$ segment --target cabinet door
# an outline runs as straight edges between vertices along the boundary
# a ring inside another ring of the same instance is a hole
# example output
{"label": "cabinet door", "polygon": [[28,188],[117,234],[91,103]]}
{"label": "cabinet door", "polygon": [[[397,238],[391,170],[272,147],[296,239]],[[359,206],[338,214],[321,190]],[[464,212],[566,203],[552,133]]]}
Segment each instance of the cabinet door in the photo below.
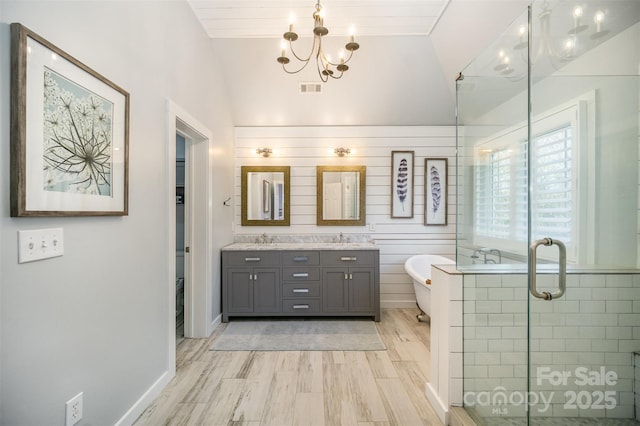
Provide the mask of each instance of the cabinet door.
{"label": "cabinet door", "polygon": [[249,313],[253,312],[253,270],[249,268],[230,268],[227,272],[227,281],[226,285],[227,295],[225,302],[227,306],[224,310],[229,313]]}
{"label": "cabinet door", "polygon": [[260,313],[277,313],[281,312],[281,301],[280,284],[279,269],[271,268],[254,268],[253,296],[254,307],[253,312]]}
{"label": "cabinet door", "polygon": [[323,271],[322,297],[323,301],[322,310],[325,313],[340,313],[349,311],[348,274],[347,270],[343,268],[324,268]]}
{"label": "cabinet door", "polygon": [[349,312],[354,312],[371,313],[374,309],[374,287],[375,277],[373,268],[351,268],[349,271]]}

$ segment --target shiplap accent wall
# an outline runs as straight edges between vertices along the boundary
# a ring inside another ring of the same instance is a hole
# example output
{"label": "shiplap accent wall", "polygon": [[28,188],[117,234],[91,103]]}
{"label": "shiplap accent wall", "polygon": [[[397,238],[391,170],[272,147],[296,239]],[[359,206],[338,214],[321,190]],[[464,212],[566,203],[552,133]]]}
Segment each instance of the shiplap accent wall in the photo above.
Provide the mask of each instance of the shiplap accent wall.
{"label": "shiplap accent wall", "polygon": [[[414,254],[436,254],[455,259],[455,128],[451,126],[425,127],[421,126],[391,127],[380,126],[370,127],[351,126],[347,127],[236,127],[235,153],[234,228],[236,236],[259,235],[266,232],[268,236],[310,234],[337,235],[342,232],[347,236],[351,234],[369,234],[380,248],[381,307],[415,307],[415,299],[412,281],[403,269],[405,260]],[[279,166],[287,165],[291,167],[291,225],[287,227],[241,226],[240,214],[241,210],[240,166],[264,165]],[[366,165],[366,226],[316,226],[316,169],[316,165]],[[448,158],[448,184],[447,188],[448,222],[447,226],[424,226],[424,163],[427,158]],[[414,218],[391,218],[391,153],[393,151],[414,151]],[[353,151],[349,157],[339,158],[332,152],[335,147],[348,147]],[[257,147],[271,147],[274,152],[268,159],[256,155]]]}

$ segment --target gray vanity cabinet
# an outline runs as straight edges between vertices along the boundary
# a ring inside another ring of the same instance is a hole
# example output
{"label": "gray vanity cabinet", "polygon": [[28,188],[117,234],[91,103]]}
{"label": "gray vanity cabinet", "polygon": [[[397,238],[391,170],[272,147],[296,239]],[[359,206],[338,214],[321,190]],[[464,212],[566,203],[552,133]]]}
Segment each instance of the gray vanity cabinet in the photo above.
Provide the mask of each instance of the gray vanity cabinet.
{"label": "gray vanity cabinet", "polygon": [[322,252],[323,274],[323,286],[322,291],[324,312],[338,313],[355,315],[360,314],[365,315],[379,310],[378,271],[379,270],[377,252],[371,251],[338,251],[330,252]]}
{"label": "gray vanity cabinet", "polygon": [[222,321],[227,322],[232,316],[372,316],[376,321],[380,321],[379,294],[379,250],[277,250],[238,251],[222,250]]}
{"label": "gray vanity cabinet", "polygon": [[228,321],[228,317],[236,314],[249,316],[275,314],[279,314],[281,310],[280,279],[280,254],[276,252],[261,252],[223,252],[224,283],[222,287],[223,303],[225,307],[223,311],[223,322]]}
{"label": "gray vanity cabinet", "polygon": [[285,251],[282,255],[282,308],[283,314],[288,314],[306,316],[317,315],[321,313],[320,292],[320,257],[318,251]]}

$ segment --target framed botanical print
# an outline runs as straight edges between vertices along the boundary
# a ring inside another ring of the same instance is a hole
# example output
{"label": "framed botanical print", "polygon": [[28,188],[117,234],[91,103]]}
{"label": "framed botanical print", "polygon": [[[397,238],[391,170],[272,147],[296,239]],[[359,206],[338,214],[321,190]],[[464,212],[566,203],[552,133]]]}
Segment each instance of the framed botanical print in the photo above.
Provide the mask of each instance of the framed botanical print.
{"label": "framed botanical print", "polygon": [[128,149],[129,127],[129,94],[117,85],[22,25],[13,23],[11,30],[11,216],[87,216],[128,214]]}

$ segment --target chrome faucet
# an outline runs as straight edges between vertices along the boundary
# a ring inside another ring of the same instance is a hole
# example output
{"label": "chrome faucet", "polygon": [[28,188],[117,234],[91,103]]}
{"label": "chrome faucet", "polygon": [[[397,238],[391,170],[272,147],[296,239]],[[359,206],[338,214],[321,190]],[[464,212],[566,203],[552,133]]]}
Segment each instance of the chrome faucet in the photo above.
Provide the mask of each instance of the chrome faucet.
{"label": "chrome faucet", "polygon": [[[474,261],[482,256],[484,258],[482,263],[487,264],[494,264],[498,263],[501,264],[501,254],[500,250],[496,249],[486,248],[478,248],[480,249],[475,249],[473,254],[471,257]],[[498,261],[494,260],[496,259],[487,258],[487,255],[494,255],[498,256]]]}
{"label": "chrome faucet", "polygon": [[260,236],[256,237],[255,242],[257,244],[266,244],[268,241],[267,235],[268,234],[264,233]]}
{"label": "chrome faucet", "polygon": [[344,241],[344,237],[343,232],[340,232],[338,239],[338,243],[343,243]]}

